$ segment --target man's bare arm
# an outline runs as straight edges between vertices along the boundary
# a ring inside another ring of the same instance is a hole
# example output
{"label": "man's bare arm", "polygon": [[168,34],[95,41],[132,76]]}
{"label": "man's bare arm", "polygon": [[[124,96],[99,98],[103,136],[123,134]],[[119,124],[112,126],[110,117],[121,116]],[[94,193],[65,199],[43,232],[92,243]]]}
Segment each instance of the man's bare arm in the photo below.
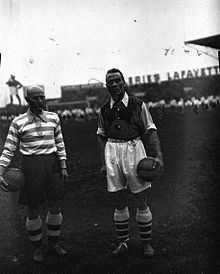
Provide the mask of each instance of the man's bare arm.
{"label": "man's bare arm", "polygon": [[146,151],[147,155],[150,156],[158,158],[160,161],[162,166],[164,165],[163,161],[163,157],[161,147],[160,141],[156,130],[152,129],[147,132],[147,133],[142,136],[142,140],[144,144]]}

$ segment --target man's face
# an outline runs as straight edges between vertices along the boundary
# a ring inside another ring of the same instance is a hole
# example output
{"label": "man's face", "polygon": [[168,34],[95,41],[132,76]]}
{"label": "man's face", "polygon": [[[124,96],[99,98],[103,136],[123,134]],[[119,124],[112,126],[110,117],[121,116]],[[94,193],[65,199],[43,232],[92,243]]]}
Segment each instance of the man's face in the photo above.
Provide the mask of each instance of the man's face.
{"label": "man's face", "polygon": [[35,94],[31,95],[28,99],[28,102],[30,106],[30,108],[33,113],[40,114],[44,108],[45,106],[45,96],[41,94]]}
{"label": "man's face", "polygon": [[108,73],[106,77],[106,84],[109,92],[113,100],[116,102],[122,99],[124,95],[125,91],[124,84],[125,86],[125,84],[122,77],[120,73],[116,72],[117,73]]}

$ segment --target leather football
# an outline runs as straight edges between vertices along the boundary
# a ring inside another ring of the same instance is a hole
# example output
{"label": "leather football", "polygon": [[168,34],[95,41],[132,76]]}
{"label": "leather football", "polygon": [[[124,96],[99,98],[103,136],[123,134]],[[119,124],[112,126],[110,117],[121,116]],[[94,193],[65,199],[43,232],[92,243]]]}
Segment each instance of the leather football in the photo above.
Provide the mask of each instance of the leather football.
{"label": "leather football", "polygon": [[4,176],[3,176],[6,183],[6,186],[3,182],[2,186],[0,186],[4,191],[9,192],[15,192],[20,190],[24,184],[25,180],[23,172],[18,168],[10,167],[12,168],[7,168],[6,172],[5,172]]}
{"label": "leather football", "polygon": [[137,174],[140,179],[146,182],[146,181],[151,182],[155,181],[161,174],[161,167],[159,162],[154,159],[156,158],[152,157],[147,157],[140,160],[140,161],[137,166]]}

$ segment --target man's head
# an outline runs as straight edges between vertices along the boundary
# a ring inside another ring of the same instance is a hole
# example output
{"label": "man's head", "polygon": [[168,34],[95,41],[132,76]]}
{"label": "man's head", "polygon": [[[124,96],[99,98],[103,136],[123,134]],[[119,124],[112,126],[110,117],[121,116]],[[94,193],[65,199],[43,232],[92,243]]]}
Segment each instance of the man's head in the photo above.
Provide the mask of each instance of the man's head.
{"label": "man's head", "polygon": [[40,114],[45,107],[45,94],[44,89],[40,86],[30,86],[32,87],[28,87],[26,90],[25,98],[29,105],[32,112],[36,114]]}
{"label": "man's head", "polygon": [[124,96],[125,92],[127,88],[126,83],[124,79],[124,77],[121,71],[115,68],[108,70],[106,74],[106,85],[111,96],[114,101],[117,102],[121,100]]}
{"label": "man's head", "polygon": [[14,79],[15,79],[15,75],[11,74],[11,78]]}

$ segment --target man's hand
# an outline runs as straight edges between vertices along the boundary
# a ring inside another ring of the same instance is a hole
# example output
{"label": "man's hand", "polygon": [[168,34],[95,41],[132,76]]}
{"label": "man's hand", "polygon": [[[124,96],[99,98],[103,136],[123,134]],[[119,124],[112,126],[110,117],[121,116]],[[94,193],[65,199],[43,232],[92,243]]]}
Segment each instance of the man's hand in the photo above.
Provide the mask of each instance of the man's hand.
{"label": "man's hand", "polygon": [[68,179],[68,175],[69,176],[66,168],[62,168],[61,171],[61,178],[64,182]]}
{"label": "man's hand", "polygon": [[162,158],[161,157],[157,157],[156,156],[155,161],[159,163],[160,167],[160,171],[163,172],[164,170],[164,163]]}
{"label": "man's hand", "polygon": [[162,173],[164,169],[163,155],[162,154],[160,142],[158,135],[156,130],[150,130],[148,133],[143,135],[142,138],[143,142],[145,146],[146,152],[147,150],[147,155],[150,156],[155,157],[155,160],[159,163],[161,171]]}

